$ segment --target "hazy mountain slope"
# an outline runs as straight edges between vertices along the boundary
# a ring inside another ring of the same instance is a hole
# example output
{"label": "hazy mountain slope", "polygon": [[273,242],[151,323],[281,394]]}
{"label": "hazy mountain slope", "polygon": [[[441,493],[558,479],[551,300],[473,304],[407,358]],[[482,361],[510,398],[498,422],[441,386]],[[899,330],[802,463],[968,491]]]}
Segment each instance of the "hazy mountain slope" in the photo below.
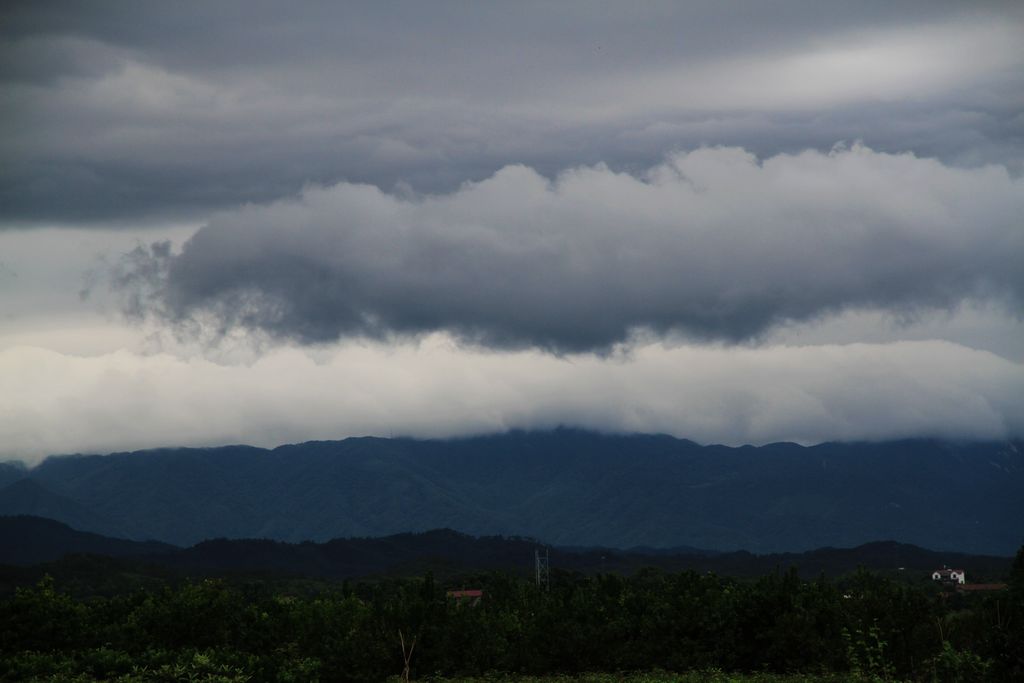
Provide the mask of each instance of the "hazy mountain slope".
{"label": "hazy mountain slope", "polygon": [[665,436],[613,436],[570,430],[540,433],[518,433],[445,441],[364,438],[283,446],[270,451],[240,446],[209,449],[172,449],[105,456],[51,457],[28,473],[32,480],[118,525],[118,536],[159,539],[182,545],[213,537],[267,537],[290,541],[454,528],[473,534],[527,535],[563,545],[646,546],[690,546],[723,550],[794,551],[826,546],[852,546],[881,538],[894,538],[928,547],[1011,555],[1024,540],[1024,457],[1016,443],[955,443],[927,440],[848,444],[832,443],[806,448],[793,444],[735,448],[704,446]]}
{"label": "hazy mountain slope", "polygon": [[52,492],[33,479],[26,478],[14,482],[0,490],[0,515],[29,515],[61,521],[73,525],[79,530],[99,532],[110,535],[123,535],[121,530],[122,526],[117,520],[106,517],[86,504]]}
{"label": "hazy mountain slope", "polygon": [[367,535],[444,527],[475,515],[477,511],[433,471],[423,477],[419,460],[386,439],[351,439],[341,442],[310,443],[267,451],[245,447],[206,449],[167,449],[137,453],[48,459],[32,471],[32,478],[101,512],[120,518],[132,537],[155,537],[184,545],[213,537],[267,537],[285,540],[325,540],[342,534]]}
{"label": "hazy mountain slope", "polygon": [[0,464],[0,489],[24,478],[27,476],[27,469],[21,462],[4,462]]}

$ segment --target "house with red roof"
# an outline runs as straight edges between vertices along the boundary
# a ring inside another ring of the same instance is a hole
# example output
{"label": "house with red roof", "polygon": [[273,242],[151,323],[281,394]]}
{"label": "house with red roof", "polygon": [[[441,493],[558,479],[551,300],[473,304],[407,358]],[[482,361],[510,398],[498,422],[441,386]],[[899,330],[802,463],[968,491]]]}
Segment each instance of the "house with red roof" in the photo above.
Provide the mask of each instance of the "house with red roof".
{"label": "house with red roof", "polygon": [[483,589],[465,589],[463,590],[451,590],[447,592],[447,596],[454,599],[457,604],[461,604],[466,603],[472,606],[476,606],[480,601],[483,595]]}

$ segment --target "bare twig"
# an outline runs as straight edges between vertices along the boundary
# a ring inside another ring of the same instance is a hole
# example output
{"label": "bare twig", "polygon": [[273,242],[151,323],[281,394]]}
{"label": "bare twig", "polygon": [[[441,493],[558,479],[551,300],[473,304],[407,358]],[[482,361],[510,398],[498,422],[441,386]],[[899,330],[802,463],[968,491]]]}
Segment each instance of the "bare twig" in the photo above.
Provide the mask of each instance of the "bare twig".
{"label": "bare twig", "polygon": [[411,670],[410,663],[416,642],[416,636],[413,637],[407,651],[404,636],[400,628],[399,630],[399,634],[404,664],[401,680],[404,683],[410,683]]}

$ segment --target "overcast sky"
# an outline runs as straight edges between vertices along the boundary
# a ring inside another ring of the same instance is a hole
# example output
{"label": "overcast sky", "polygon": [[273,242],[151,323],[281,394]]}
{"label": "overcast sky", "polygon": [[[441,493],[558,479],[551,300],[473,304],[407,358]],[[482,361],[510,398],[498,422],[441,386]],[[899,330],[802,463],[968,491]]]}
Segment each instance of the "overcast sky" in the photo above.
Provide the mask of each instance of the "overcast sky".
{"label": "overcast sky", "polygon": [[656,431],[727,444],[926,436],[1000,438],[1024,436],[1024,5],[1014,2],[889,2],[418,3],[5,3],[0,28],[0,457],[33,461],[49,453],[246,442],[260,445],[361,434],[442,436],[567,424],[605,430]]}

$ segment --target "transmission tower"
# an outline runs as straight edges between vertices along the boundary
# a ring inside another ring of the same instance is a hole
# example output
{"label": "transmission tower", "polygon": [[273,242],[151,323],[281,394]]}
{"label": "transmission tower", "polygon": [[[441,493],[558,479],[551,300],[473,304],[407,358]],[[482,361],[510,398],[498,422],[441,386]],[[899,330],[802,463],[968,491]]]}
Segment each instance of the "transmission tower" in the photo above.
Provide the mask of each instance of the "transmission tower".
{"label": "transmission tower", "polygon": [[544,590],[549,590],[549,549],[545,547],[543,556],[538,547],[535,551],[535,569],[536,583],[538,587]]}

